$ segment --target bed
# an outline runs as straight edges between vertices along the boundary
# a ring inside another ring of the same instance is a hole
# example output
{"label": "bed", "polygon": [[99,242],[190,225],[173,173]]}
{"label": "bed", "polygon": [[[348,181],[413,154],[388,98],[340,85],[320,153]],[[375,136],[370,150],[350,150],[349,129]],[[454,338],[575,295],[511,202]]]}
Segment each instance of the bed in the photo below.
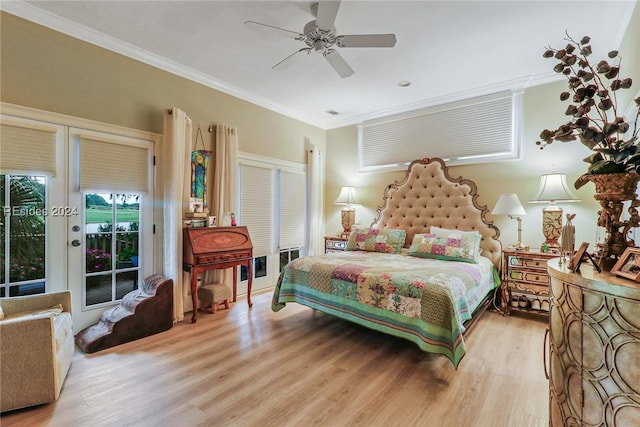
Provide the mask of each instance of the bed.
{"label": "bed", "polygon": [[486,309],[499,282],[499,266],[501,254],[500,231],[486,217],[488,207],[479,205],[476,183],[468,179],[451,177],[443,160],[436,158],[426,158],[411,162],[403,179],[387,186],[376,218],[370,227],[351,231],[346,251],[299,258],[288,263],[281,271],[272,299],[272,310],[277,312],[292,301],[384,333],[410,340],[424,351],[444,355],[457,367],[466,352],[464,334]]}

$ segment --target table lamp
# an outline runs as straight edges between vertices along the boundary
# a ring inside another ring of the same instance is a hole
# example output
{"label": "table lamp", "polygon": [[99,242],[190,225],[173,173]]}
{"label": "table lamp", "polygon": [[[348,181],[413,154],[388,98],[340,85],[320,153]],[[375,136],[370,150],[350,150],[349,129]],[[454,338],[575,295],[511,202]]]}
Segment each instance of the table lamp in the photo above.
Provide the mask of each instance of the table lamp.
{"label": "table lamp", "polygon": [[351,228],[355,222],[355,207],[351,204],[357,204],[355,196],[355,187],[349,186],[342,187],[339,195],[334,204],[345,206],[341,210],[341,224],[343,228],[343,232],[339,233],[339,237],[348,238],[351,232]]}
{"label": "table lamp", "polygon": [[522,243],[522,239],[521,235],[522,231],[521,220],[522,222],[521,216],[527,215],[518,197],[515,193],[504,193],[499,198],[492,212],[492,215],[507,215],[511,219],[516,219],[518,227],[518,238],[517,242],[508,246],[518,250],[524,250],[529,249]]}
{"label": "table lamp", "polygon": [[571,191],[566,182],[566,174],[556,173],[541,175],[539,188],[533,199],[529,200],[530,203],[549,203],[543,210],[543,219],[542,228],[545,239],[541,246],[542,253],[548,251],[560,253],[561,247],[559,240],[562,230],[562,218],[563,212],[562,208],[556,205],[556,202],[579,202],[580,200]]}

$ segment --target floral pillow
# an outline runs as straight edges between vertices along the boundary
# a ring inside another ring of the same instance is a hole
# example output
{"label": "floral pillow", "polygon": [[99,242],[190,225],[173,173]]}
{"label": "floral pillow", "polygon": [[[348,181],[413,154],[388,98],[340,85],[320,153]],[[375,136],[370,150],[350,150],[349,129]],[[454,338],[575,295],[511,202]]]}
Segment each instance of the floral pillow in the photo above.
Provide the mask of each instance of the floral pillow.
{"label": "floral pillow", "polygon": [[362,250],[360,251],[380,252],[396,254],[399,253],[404,243],[406,231],[398,229],[376,229],[364,228],[353,231],[350,235],[346,248],[347,251]]}
{"label": "floral pillow", "polygon": [[427,234],[415,234],[410,248],[407,254],[411,256],[474,263],[478,263],[480,252],[479,246],[481,238],[480,233],[468,232],[463,232],[456,230],[449,230],[446,233],[441,231],[437,233],[432,232]]}

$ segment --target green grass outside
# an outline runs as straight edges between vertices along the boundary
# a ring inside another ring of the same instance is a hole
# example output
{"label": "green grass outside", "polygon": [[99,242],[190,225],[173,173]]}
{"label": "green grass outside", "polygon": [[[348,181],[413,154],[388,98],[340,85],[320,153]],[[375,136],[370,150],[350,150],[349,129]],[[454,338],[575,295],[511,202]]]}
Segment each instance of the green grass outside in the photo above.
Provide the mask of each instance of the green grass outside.
{"label": "green grass outside", "polygon": [[[86,224],[104,224],[112,221],[112,214],[111,210],[88,208],[86,210]],[[139,210],[127,209],[118,209],[117,214],[117,222],[139,222]]]}

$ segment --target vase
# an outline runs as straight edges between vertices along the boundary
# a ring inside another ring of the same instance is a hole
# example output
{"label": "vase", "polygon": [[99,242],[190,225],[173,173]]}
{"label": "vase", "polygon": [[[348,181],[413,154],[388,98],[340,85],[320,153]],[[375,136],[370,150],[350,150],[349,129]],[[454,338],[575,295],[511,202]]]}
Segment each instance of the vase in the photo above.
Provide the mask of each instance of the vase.
{"label": "vase", "polygon": [[[640,204],[636,194],[637,186],[640,181],[640,175],[633,173],[614,173],[612,174],[600,174],[588,175],[584,178],[594,183],[596,190],[594,197],[602,207],[598,213],[597,225],[606,229],[605,241],[600,245],[602,253],[600,263],[605,269],[613,264],[627,248],[635,246],[635,240],[627,238],[631,228],[639,227],[640,221],[640,215],[637,209]],[[630,202],[627,208],[629,216],[625,221],[620,219],[625,206],[625,202]]]}

